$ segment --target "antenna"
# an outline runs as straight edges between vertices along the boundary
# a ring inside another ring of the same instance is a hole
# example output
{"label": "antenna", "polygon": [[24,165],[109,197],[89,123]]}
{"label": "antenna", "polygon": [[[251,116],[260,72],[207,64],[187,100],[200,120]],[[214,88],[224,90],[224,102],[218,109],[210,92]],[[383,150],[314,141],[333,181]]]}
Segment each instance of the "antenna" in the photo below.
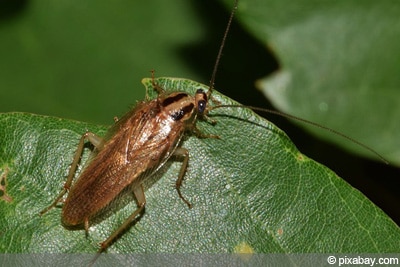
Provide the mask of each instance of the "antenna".
{"label": "antenna", "polygon": [[317,123],[286,113],[274,110],[257,107],[251,106],[241,105],[237,105],[231,104],[233,105],[219,105],[210,107],[209,110],[212,110],[220,108],[227,108],[231,107],[238,108],[246,108],[271,114],[287,118],[299,121],[316,127],[330,132],[347,140],[354,143],[359,146],[369,151],[374,154],[382,160],[385,164],[389,164],[388,160],[387,160],[379,153],[368,146],[340,132],[333,129]]}
{"label": "antenna", "polygon": [[216,75],[222,54],[225,44],[231,25],[234,16],[238,6],[238,0],[235,0],[233,9],[232,10],[223,36],[219,50],[216,59],[211,77],[210,82],[209,89],[207,93],[207,97],[209,98],[211,94],[214,87],[214,86]]}

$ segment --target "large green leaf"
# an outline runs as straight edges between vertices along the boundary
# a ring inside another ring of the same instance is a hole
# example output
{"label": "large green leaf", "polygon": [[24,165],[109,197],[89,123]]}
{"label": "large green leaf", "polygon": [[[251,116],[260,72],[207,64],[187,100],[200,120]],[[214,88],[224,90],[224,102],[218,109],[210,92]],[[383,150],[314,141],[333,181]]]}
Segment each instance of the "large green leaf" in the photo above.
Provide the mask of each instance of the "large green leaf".
{"label": "large green leaf", "polygon": [[[369,145],[381,153],[394,164],[400,165],[400,125],[397,120],[400,115],[400,76],[397,72],[400,68],[400,22],[398,18],[400,7],[398,2],[389,0],[379,1],[322,1],[304,0],[300,1],[262,0],[241,0],[239,4],[238,17],[259,40],[275,54],[279,63],[279,70],[258,82],[259,86],[278,109],[331,127]],[[373,155],[334,135],[319,130],[314,127],[303,125],[315,134],[366,157],[373,157]],[[230,6],[232,1],[226,1]]]}
{"label": "large green leaf", "polygon": [[[182,145],[190,152],[190,160],[181,193],[194,205],[190,210],[179,198],[173,186],[178,174],[181,163],[172,161],[157,175],[157,181],[146,191],[147,205],[144,217],[109,248],[109,252],[234,252],[244,247],[258,253],[279,252],[285,253],[312,252],[400,252],[400,230],[395,223],[365,197],[330,170],[301,154],[286,135],[272,124],[246,109],[222,108],[211,111],[210,117],[217,121],[216,126],[200,120],[198,127],[202,132],[220,135],[220,139],[201,139],[189,135]],[[0,252],[16,253],[49,252],[96,252],[98,243],[102,241],[137,208],[134,200],[116,210],[97,224],[92,225],[87,239],[83,231],[66,230],[60,223],[60,208],[54,208],[40,218],[39,211],[49,205],[61,189],[81,134],[88,130],[104,135],[106,127],[68,120],[22,113],[6,113],[0,115],[0,162],[2,178],[7,176],[5,185],[12,202],[0,201]],[[156,83],[172,91],[181,90],[192,93],[199,88],[207,90],[206,86],[188,80],[165,78],[159,78]],[[215,99],[223,103],[233,103],[230,99],[214,92]],[[150,80],[143,81],[154,97]]]}

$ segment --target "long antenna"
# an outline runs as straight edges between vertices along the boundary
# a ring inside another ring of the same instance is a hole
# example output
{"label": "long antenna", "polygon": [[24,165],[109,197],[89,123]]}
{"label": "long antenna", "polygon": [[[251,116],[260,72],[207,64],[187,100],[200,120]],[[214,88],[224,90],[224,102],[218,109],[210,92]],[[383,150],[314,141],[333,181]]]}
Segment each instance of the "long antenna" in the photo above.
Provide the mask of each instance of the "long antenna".
{"label": "long antenna", "polygon": [[227,108],[231,107],[238,108],[246,108],[263,112],[283,117],[296,120],[316,127],[330,132],[350,141],[374,154],[382,160],[385,164],[389,164],[388,160],[387,160],[380,154],[379,153],[368,146],[340,132],[333,129],[314,122],[298,117],[293,115],[278,111],[263,108],[243,105],[236,105],[232,104],[234,105],[220,105],[209,107],[209,110],[212,110],[220,108]]}
{"label": "long antenna", "polygon": [[[350,141],[374,154],[381,159],[384,163],[389,164],[389,162],[380,154],[371,148],[364,144],[340,132],[328,127],[319,124],[299,117],[282,112],[257,107],[241,105],[216,105],[218,106],[209,107],[209,111],[214,109],[221,108],[233,107],[238,108],[246,108],[284,117],[302,122],[319,128],[330,132]],[[238,7],[238,0],[235,0],[234,5],[229,18],[222,40],[216,59],[210,81],[209,89],[207,93],[207,97],[210,98],[213,89],[218,68],[227,37],[236,11]]]}
{"label": "long antenna", "polygon": [[209,98],[211,94],[214,87],[214,86],[216,75],[222,54],[226,39],[228,34],[236,11],[238,6],[238,0],[235,0],[234,5],[234,6],[230,15],[227,26],[224,33],[220,47],[217,55],[212,74],[211,76],[209,89],[207,93],[207,97]]}

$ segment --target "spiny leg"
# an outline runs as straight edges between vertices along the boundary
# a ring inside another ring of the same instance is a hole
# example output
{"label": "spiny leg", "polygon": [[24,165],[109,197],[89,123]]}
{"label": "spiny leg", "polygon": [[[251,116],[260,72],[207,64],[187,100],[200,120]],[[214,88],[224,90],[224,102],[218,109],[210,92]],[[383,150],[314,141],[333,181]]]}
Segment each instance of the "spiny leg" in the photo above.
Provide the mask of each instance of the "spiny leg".
{"label": "spiny leg", "polygon": [[133,192],[136,198],[138,204],[138,208],[130,215],[120,227],[116,230],[104,241],[100,244],[100,248],[97,253],[96,255],[91,261],[89,266],[95,265],[94,264],[101,254],[103,252],[107,250],[107,249],[123,231],[125,231],[136,218],[138,215],[142,215],[144,211],[146,202],[143,186],[141,185],[140,185],[133,188]]}
{"label": "spiny leg", "polygon": [[188,205],[189,209],[193,207],[192,206],[191,203],[184,198],[180,190],[184,177],[187,168],[189,157],[189,153],[187,149],[180,147],[179,147],[174,151],[173,155],[176,156],[178,156],[183,158],[183,161],[180,170],[178,178],[176,182],[176,189],[180,198]]}
{"label": "spiny leg", "polygon": [[79,162],[84,149],[85,141],[87,140],[91,143],[97,148],[95,149],[101,150],[101,146],[103,139],[100,137],[91,132],[85,132],[87,133],[83,134],[81,138],[76,152],[75,153],[74,159],[69,171],[67,179],[64,185],[63,189],[56,198],[51,205],[41,211],[39,214],[42,215],[57,205],[70,188]]}
{"label": "spiny leg", "polygon": [[158,93],[159,94],[165,93],[164,92],[165,90],[155,82],[155,78],[154,75],[155,71],[153,69],[151,72],[152,84],[154,88]]}
{"label": "spiny leg", "polygon": [[133,192],[136,198],[138,204],[138,208],[127,218],[123,224],[108,237],[105,241],[101,243],[101,246],[98,252],[98,254],[99,254],[105,251],[115,240],[123,231],[125,231],[136,218],[138,215],[142,215],[144,211],[146,202],[143,186],[141,185],[140,185],[133,188]]}
{"label": "spiny leg", "polygon": [[211,134],[206,134],[202,132],[197,128],[195,124],[194,124],[189,128],[191,132],[195,134],[198,138],[208,138],[219,139],[221,138],[217,135]]}
{"label": "spiny leg", "polygon": [[[183,159],[182,165],[179,174],[178,178],[176,182],[176,189],[180,198],[188,205],[189,209],[192,208],[192,204],[187,200],[184,198],[180,190],[184,177],[187,168],[189,157],[189,153],[187,149],[180,147],[179,147],[174,151],[173,155],[175,156],[182,157]],[[202,138],[213,138],[218,139],[221,138],[217,135],[209,134],[205,134],[200,131],[196,126],[197,125],[193,124],[190,129],[197,137]]]}

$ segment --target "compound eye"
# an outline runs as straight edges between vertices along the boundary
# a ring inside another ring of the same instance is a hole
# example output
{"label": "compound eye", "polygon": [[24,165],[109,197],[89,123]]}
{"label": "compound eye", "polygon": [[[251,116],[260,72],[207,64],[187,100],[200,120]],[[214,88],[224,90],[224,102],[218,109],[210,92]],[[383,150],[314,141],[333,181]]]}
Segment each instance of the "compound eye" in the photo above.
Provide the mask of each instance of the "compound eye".
{"label": "compound eye", "polygon": [[205,100],[201,100],[199,101],[198,102],[198,111],[200,114],[204,113],[204,112],[206,108],[206,102]]}
{"label": "compound eye", "polygon": [[195,96],[195,101],[197,104],[197,111],[199,114],[203,114],[205,111],[207,103],[207,96],[203,89],[197,89]]}

